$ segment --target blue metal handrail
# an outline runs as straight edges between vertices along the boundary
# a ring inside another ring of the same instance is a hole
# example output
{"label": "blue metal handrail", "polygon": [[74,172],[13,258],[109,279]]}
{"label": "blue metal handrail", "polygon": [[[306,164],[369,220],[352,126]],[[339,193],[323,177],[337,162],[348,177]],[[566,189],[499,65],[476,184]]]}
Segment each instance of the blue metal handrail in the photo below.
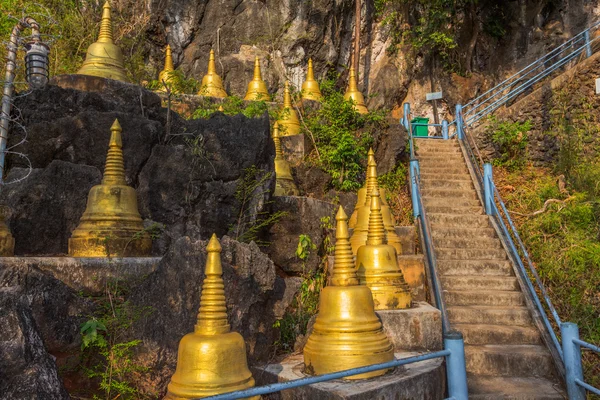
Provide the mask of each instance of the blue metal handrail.
{"label": "blue metal handrail", "polygon": [[[460,359],[460,348],[455,348],[450,345],[444,350],[401,359],[396,359],[392,361],[378,364],[350,369],[333,373],[307,377],[295,380],[267,385],[203,398],[201,400],[232,400],[268,394],[332,380],[375,371],[392,368],[418,362],[425,361],[437,358],[445,357],[448,364],[461,363]],[[449,381],[449,395],[457,400],[467,399],[466,377],[465,375],[464,387],[458,388],[452,388]],[[449,337],[445,338],[445,342],[449,340],[459,340],[455,337]],[[464,353],[461,360],[464,364]],[[455,381],[453,384],[463,385]],[[460,336],[460,342],[462,342],[462,336]]]}
{"label": "blue metal handrail", "polygon": [[586,390],[595,394],[600,395],[600,389],[592,386],[584,381],[581,357],[581,347],[583,347],[600,354],[600,347],[591,344],[579,339],[579,330],[577,324],[566,322],[561,325],[562,346],[564,355],[564,361],[566,374],[567,390],[568,396],[570,400],[586,400]]}
{"label": "blue metal handrail", "polygon": [[557,47],[497,85],[472,100],[464,106],[465,121],[467,125],[472,125],[498,108],[512,100],[537,83],[565,65],[583,53],[589,58],[593,52],[592,45],[599,37],[591,39],[592,35],[600,26],[600,22],[596,22],[588,28]]}

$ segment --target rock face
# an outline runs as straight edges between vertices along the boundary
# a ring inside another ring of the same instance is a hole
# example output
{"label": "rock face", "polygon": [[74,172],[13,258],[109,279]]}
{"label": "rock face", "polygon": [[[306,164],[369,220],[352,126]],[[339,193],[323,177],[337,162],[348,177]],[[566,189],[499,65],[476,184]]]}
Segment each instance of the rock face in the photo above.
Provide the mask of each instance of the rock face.
{"label": "rock face", "polygon": [[[193,331],[200,300],[200,291],[204,276],[204,268],[206,260],[206,241],[195,241],[187,237],[182,237],[175,242],[155,272],[132,293],[131,301],[135,306],[152,307],[152,313],[135,325],[135,337],[143,339],[144,344],[139,359],[144,365],[149,367],[148,389],[165,388],[175,369],[179,341],[186,334]],[[222,259],[229,320],[232,329],[240,333],[246,341],[249,363],[266,361],[273,353],[273,345],[277,337],[277,331],[272,328],[276,316],[273,309],[286,309],[288,304],[278,304],[282,301],[289,303],[291,299],[285,299],[285,282],[277,276],[274,264],[255,244],[242,244],[224,236],[220,242],[223,248]]]}
{"label": "rock face", "polygon": [[54,354],[60,357],[75,353],[80,346],[79,326],[84,319],[83,315],[90,315],[94,309],[93,303],[78,296],[64,284],[34,268],[24,266],[0,267],[0,368],[2,372],[0,379],[0,399],[69,399],[68,395],[59,376]]}
{"label": "rock face", "polygon": [[[105,161],[111,125],[117,117],[123,128],[123,144],[127,182],[137,189],[139,207],[143,218],[165,225],[167,233],[155,243],[155,254],[164,253],[172,237],[189,236],[201,238],[216,232],[220,237],[230,231],[238,236],[254,224],[259,213],[269,212],[268,203],[274,185],[273,166],[274,149],[270,138],[268,117],[249,119],[241,115],[229,117],[219,113],[207,120],[184,121],[172,112],[167,125],[167,110],[162,108],[159,96],[133,85],[91,77],[79,76],[68,82],[72,86],[84,83],[90,88],[99,87],[103,93],[81,91],[51,86],[15,100],[15,105],[27,130],[27,141],[13,149],[26,155],[33,168],[29,177],[20,182],[29,172],[25,158],[13,156],[9,158],[8,183],[0,195],[0,201],[11,206],[13,215],[7,221],[16,240],[16,254],[43,255],[63,254],[67,252],[67,241],[84,210],[89,189],[100,182]],[[235,195],[242,179],[250,168],[255,170],[251,181],[267,178],[241,201]],[[9,145],[17,144],[25,136],[19,128],[12,128]]]}

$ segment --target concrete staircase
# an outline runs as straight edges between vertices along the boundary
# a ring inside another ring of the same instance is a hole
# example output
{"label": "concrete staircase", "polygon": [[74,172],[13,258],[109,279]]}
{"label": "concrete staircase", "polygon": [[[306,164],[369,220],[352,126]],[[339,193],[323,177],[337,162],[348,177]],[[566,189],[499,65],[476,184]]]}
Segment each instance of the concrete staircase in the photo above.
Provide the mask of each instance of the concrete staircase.
{"label": "concrete staircase", "polygon": [[532,319],[511,264],[503,247],[482,207],[457,140],[420,139],[415,141],[420,167],[423,203],[431,226],[431,233],[437,259],[437,264],[451,326],[462,333],[464,337],[470,399],[560,399],[567,398],[563,394],[551,355],[543,343],[540,334]]}

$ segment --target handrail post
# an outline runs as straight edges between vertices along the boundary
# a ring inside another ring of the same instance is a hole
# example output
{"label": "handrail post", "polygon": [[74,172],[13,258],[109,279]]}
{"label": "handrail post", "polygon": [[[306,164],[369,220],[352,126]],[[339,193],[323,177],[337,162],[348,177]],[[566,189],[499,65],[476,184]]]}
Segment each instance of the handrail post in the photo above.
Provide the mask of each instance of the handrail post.
{"label": "handrail post", "polygon": [[447,120],[443,120],[442,123],[442,136],[444,140],[448,140],[449,138],[449,124]]}
{"label": "handrail post", "polygon": [[404,103],[403,107],[403,111],[404,115],[403,114],[402,122],[405,128],[409,131],[410,117],[410,103]]}
{"label": "handrail post", "polygon": [[566,371],[566,380],[568,396],[569,400],[585,400],[586,396],[585,389],[581,387],[576,383],[576,379],[583,381],[583,375],[580,346],[574,342],[574,339],[579,339],[579,330],[577,324],[566,322],[560,325],[565,369]]}
{"label": "handrail post", "polygon": [[584,32],[584,36],[586,53],[586,57],[588,58],[592,56],[592,50],[590,38],[590,33],[589,29]]}
{"label": "handrail post", "polygon": [[464,350],[464,342],[462,334],[457,331],[449,331],[444,336],[444,345],[445,349],[451,351],[450,355],[446,356],[446,370],[448,390],[449,397],[458,400],[468,400],[468,392],[465,355]]}
{"label": "handrail post", "polygon": [[413,208],[413,215],[415,219],[421,215],[418,198],[417,179],[419,179],[420,174],[419,165],[419,161],[416,159],[411,159],[409,167],[410,168],[411,190],[411,197]]}
{"label": "handrail post", "polygon": [[458,104],[457,103],[455,112],[456,114],[456,122],[457,136],[459,140],[464,140],[464,134],[463,125],[464,121],[463,120],[463,116],[462,105]]}
{"label": "handrail post", "polygon": [[493,214],[492,206],[494,193],[493,192],[493,180],[492,165],[489,163],[484,163],[484,178],[483,176],[484,183],[484,193],[485,207],[485,211],[488,216]]}

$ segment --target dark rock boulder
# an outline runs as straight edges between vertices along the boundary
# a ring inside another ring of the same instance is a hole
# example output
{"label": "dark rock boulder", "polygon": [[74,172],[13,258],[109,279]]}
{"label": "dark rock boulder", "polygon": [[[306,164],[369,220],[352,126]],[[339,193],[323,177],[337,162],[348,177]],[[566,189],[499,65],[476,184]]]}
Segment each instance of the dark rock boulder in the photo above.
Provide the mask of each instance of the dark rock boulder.
{"label": "dark rock boulder", "polygon": [[[179,341],[184,335],[193,331],[198,310],[206,260],[206,241],[195,241],[187,237],[182,237],[172,244],[171,248],[155,272],[145,281],[133,290],[130,300],[133,305],[141,307],[150,307],[153,312],[136,323],[134,337],[143,339],[143,344],[138,361],[149,368],[148,389],[165,388],[175,368]],[[273,346],[278,337],[278,331],[272,327],[277,317],[273,309],[287,309],[283,301],[291,301],[291,296],[285,296],[285,282],[277,276],[273,262],[254,244],[243,244],[224,236],[220,242],[223,248],[222,259],[229,320],[232,329],[240,333],[246,341],[249,363],[267,361],[273,352]]]}
{"label": "dark rock boulder", "polygon": [[0,288],[0,372],[0,399],[13,400],[45,399],[49,400],[70,399],[58,375],[58,369],[53,358],[46,350],[31,310],[15,288]]}
{"label": "dark rock boulder", "polygon": [[384,130],[379,131],[376,135],[373,147],[377,164],[377,171],[380,176],[390,172],[401,162],[403,157],[408,157],[406,150],[408,139],[408,135],[405,128],[395,120],[389,120],[389,126]]}

